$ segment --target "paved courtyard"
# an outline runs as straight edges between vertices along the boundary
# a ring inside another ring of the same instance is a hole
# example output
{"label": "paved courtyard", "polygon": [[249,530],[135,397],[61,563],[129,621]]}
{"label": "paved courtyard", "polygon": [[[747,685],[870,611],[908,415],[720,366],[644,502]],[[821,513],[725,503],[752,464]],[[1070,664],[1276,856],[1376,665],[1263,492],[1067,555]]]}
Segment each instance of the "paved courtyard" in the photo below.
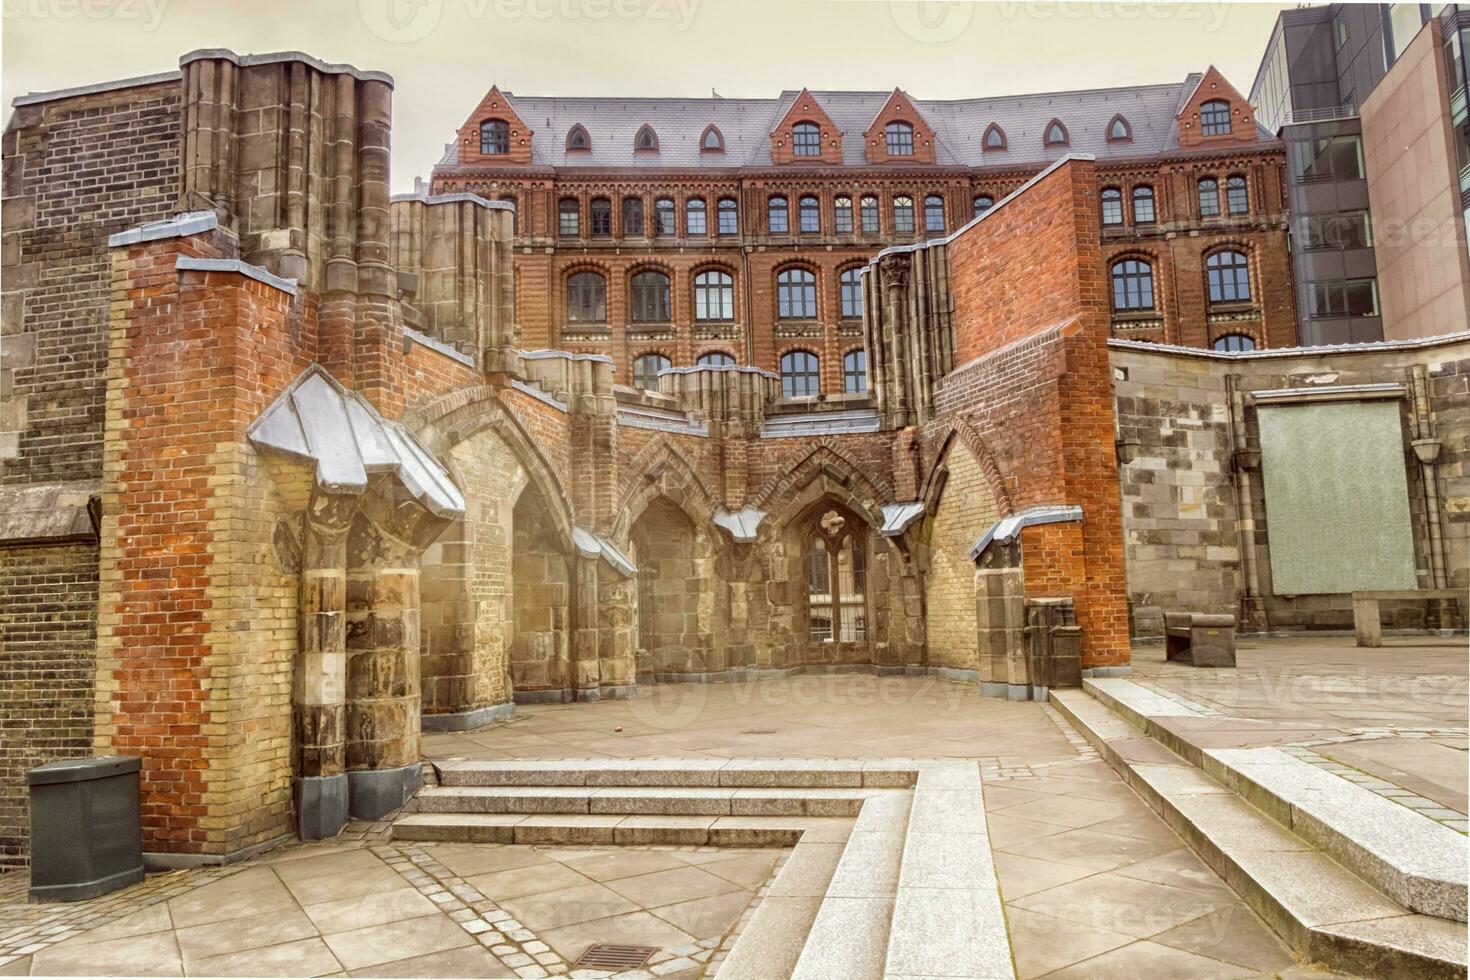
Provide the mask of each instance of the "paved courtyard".
{"label": "paved courtyard", "polygon": [[[829,675],[774,682],[656,687],[638,700],[520,707],[514,720],[472,732],[426,735],[423,749],[430,760],[848,759],[975,760],[982,775],[990,848],[1019,977],[1331,977],[1301,962],[1106,764],[1051,705],[982,699],[968,686],[932,679]],[[711,977],[791,851],[782,848],[548,846],[390,841],[386,825],[355,825],[342,841],[286,845],[240,865],[156,875],[124,892],[69,906],[26,906],[22,876],[0,878],[0,975],[542,976],[569,973],[587,946],[604,941],[657,948],[642,976]],[[1239,671],[1191,671],[1163,664],[1161,648],[1138,649],[1135,679],[1203,710],[1221,742],[1287,744],[1321,754],[1325,765],[1361,766],[1364,777],[1464,817],[1465,669],[1463,641],[1420,643],[1359,652],[1340,639],[1243,642]],[[1396,701],[1395,677],[1411,692]]]}

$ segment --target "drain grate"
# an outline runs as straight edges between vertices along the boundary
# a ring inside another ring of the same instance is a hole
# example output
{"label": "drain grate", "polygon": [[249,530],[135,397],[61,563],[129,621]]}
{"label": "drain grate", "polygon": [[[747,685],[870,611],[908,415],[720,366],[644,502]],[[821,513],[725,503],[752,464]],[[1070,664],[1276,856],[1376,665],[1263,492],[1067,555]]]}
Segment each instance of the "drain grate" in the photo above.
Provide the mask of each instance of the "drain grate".
{"label": "drain grate", "polygon": [[621,971],[641,968],[656,951],[656,947],[600,943],[589,946],[575,964],[574,968],[584,969]]}

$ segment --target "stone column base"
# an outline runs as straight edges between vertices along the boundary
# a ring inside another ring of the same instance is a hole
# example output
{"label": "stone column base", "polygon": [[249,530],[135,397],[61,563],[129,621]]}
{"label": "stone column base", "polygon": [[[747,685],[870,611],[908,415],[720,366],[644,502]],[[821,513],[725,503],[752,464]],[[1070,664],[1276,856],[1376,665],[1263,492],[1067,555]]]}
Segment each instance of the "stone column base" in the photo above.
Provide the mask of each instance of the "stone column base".
{"label": "stone column base", "polygon": [[399,768],[380,770],[355,770],[347,773],[349,808],[350,815],[355,819],[375,821],[404,806],[423,785],[422,763],[416,762]]}
{"label": "stone column base", "polygon": [[463,712],[423,714],[421,718],[421,731],[426,732],[444,732],[472,730],[496,722],[507,720],[514,715],[515,702],[505,702]]}
{"label": "stone column base", "polygon": [[293,779],[293,793],[296,810],[297,833],[301,840],[320,840],[334,838],[345,826],[348,820],[349,780],[344,772],[330,776],[316,777],[298,777]]}

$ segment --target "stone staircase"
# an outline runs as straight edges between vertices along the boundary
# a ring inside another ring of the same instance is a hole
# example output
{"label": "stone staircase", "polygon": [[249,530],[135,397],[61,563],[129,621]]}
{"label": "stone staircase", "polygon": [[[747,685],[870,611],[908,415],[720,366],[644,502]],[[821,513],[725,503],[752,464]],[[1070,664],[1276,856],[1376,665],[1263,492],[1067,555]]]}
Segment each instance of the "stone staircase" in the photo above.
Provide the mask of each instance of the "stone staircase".
{"label": "stone staircase", "polygon": [[1050,700],[1106,760],[1293,949],[1334,969],[1385,980],[1466,977],[1466,836],[1420,814],[1276,748],[1210,748],[1205,734],[1234,720],[1206,718],[1188,706],[1122,678],[1086,679],[1082,690],[1052,690]]}
{"label": "stone staircase", "polygon": [[426,787],[394,825],[394,839],[542,844],[644,844],[791,847],[791,853],[718,969],[718,980],[767,980],[772,977],[853,978],[956,976],[1012,979],[1014,971],[989,843],[978,766],[974,762],[731,760],[574,760],[542,763],[479,761],[437,763],[440,785]]}

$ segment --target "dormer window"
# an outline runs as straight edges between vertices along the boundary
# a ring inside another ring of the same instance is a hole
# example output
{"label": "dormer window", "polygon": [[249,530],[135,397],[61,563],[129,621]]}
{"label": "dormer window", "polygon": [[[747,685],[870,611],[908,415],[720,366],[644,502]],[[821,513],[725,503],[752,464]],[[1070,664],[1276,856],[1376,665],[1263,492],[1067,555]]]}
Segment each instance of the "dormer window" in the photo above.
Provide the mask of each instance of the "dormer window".
{"label": "dormer window", "polygon": [[489,120],[482,123],[480,129],[480,153],[487,155],[503,155],[509,153],[510,143],[510,133],[508,123],[502,120]]}
{"label": "dormer window", "polygon": [[642,151],[657,152],[659,148],[658,136],[651,126],[644,124],[637,132],[635,139],[635,150]]}
{"label": "dormer window", "polygon": [[1052,120],[1046,127],[1044,139],[1046,147],[1065,146],[1069,145],[1069,137],[1066,127],[1058,120]]}
{"label": "dormer window", "polygon": [[1123,115],[1119,114],[1113,117],[1109,124],[1107,138],[1109,143],[1128,142],[1132,140],[1131,126]]}
{"label": "dormer window", "polygon": [[723,152],[725,148],[722,133],[713,125],[708,125],[701,138],[701,152]]}
{"label": "dormer window", "polygon": [[803,157],[813,157],[820,156],[821,151],[820,130],[817,124],[809,122],[799,122],[792,129],[792,147],[794,156]]}
{"label": "dormer window", "polygon": [[1201,133],[1206,136],[1227,135],[1231,133],[1230,104],[1225,100],[1211,100],[1202,104],[1200,108]]}
{"label": "dormer window", "polygon": [[983,146],[985,151],[1002,150],[1007,148],[1006,136],[1002,128],[993,123],[986,129],[983,140]]}
{"label": "dormer window", "polygon": [[888,156],[914,156],[914,148],[913,127],[909,123],[898,121],[887,123],[885,130],[886,148]]}
{"label": "dormer window", "polygon": [[566,150],[571,151],[590,151],[591,144],[590,137],[586,129],[582,125],[578,124],[572,127],[566,138]]}

